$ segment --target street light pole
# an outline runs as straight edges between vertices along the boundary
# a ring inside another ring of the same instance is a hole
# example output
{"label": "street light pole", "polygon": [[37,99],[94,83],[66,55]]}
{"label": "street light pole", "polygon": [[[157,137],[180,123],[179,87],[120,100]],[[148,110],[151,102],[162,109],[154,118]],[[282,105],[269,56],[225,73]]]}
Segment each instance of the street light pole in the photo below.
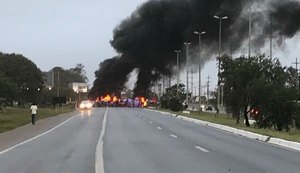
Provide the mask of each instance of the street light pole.
{"label": "street light pole", "polygon": [[198,35],[199,37],[199,110],[201,110],[201,35],[203,35],[207,32],[203,31],[201,32],[195,31],[194,30],[194,34]]}
{"label": "street light pole", "polygon": [[184,43],[186,47],[186,104],[188,105],[189,102],[188,97],[188,89],[189,91],[188,86],[188,73],[189,67],[188,69],[189,65],[189,55],[188,50],[189,46],[191,43],[186,42]]}
{"label": "street light pole", "polygon": [[272,51],[273,45],[272,41],[273,37],[272,39],[273,35],[272,31],[273,33],[272,28],[272,17],[270,14],[270,57],[272,60]]}
{"label": "street light pole", "polygon": [[296,65],[296,72],[297,70],[296,77],[297,75],[296,88],[298,92],[299,86],[298,73],[299,72],[298,67],[298,66],[300,63],[299,63],[297,58],[296,57],[296,62],[293,62],[291,63]]}
{"label": "street light pole", "polygon": [[179,55],[181,51],[182,50],[175,50],[175,52],[177,55],[177,67],[176,71],[177,75],[177,87],[176,96],[178,96],[178,92],[179,82]]}
{"label": "street light pole", "polygon": [[220,102],[221,98],[220,100],[220,80],[219,76],[220,72],[220,65],[221,51],[222,35],[222,20],[224,20],[228,19],[228,16],[218,17],[220,16],[215,15],[214,18],[219,20],[219,51],[218,55],[219,53],[218,59],[219,57],[218,62],[218,83],[217,87],[218,85],[217,98],[217,106],[219,109]]}
{"label": "street light pole", "polygon": [[248,42],[249,46],[248,44],[248,56],[250,59],[251,53],[251,38],[252,32],[251,34],[252,30],[251,32],[252,28],[252,0],[250,0],[250,8],[249,23],[249,33],[247,34],[249,34],[248,38],[249,36],[248,40],[249,38]]}
{"label": "street light pole", "polygon": [[58,73],[57,76],[58,74],[57,79],[58,77],[57,84],[57,97],[60,97],[60,76],[59,71],[58,69]]}

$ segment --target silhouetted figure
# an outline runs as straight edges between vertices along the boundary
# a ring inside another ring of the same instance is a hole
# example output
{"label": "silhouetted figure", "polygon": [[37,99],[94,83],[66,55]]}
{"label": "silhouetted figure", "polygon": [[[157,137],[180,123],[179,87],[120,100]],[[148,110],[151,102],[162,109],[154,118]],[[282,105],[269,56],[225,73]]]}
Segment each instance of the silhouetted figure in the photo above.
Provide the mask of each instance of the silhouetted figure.
{"label": "silhouetted figure", "polygon": [[38,109],[35,103],[33,103],[30,108],[31,113],[32,125],[35,125],[37,111]]}

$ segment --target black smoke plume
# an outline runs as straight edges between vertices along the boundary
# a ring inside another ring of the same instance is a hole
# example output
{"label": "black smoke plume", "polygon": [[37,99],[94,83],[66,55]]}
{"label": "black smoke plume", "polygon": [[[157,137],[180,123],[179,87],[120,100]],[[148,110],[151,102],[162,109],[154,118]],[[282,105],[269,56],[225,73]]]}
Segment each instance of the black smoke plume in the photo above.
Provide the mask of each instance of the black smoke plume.
{"label": "black smoke plume", "polygon": [[[191,48],[197,51],[198,38],[195,36],[194,31],[204,30],[208,33],[204,36],[204,49],[205,55],[201,61],[204,62],[216,55],[218,48],[219,21],[213,18],[214,15],[222,16],[226,15],[229,19],[222,23],[222,42],[224,43],[223,50],[226,49],[226,45],[230,44],[231,50],[236,51],[243,46],[243,42],[248,38],[248,32],[250,0],[152,0],[143,4],[118,26],[114,30],[111,42],[112,47],[119,53],[119,56],[106,60],[100,64],[99,70],[95,72],[96,78],[94,85],[90,93],[91,96],[98,96],[108,93],[119,93],[124,87],[124,85],[128,79],[128,74],[135,69],[139,70],[134,91],[136,95],[146,95],[149,88],[152,84],[164,75],[172,76],[172,68],[176,62],[176,55],[173,50],[182,49],[181,59],[184,63],[184,51],[183,42],[192,42]],[[253,0],[252,10],[253,26],[252,46],[257,50],[261,49],[269,37],[271,31],[276,38],[291,38],[298,32],[300,25],[300,5],[298,0]],[[272,27],[271,27],[270,19],[272,19]]]}

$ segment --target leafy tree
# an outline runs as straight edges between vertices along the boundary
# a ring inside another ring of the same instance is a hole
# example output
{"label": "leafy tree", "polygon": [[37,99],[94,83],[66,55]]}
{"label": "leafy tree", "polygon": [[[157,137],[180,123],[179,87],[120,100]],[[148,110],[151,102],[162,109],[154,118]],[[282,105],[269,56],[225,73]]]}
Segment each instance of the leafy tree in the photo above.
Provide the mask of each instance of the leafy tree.
{"label": "leafy tree", "polygon": [[249,88],[253,83],[256,76],[251,73],[252,70],[254,70],[256,64],[251,63],[253,59],[247,59],[246,57],[242,57],[235,59],[226,56],[221,58],[221,67],[223,73],[219,74],[221,79],[224,84],[224,98],[225,104],[227,108],[233,115],[233,116],[237,118],[237,123],[239,123],[240,117],[240,113],[244,111],[244,117],[246,121],[246,125],[249,126],[248,116],[246,112],[250,101],[250,96],[249,98],[250,92]]}
{"label": "leafy tree", "polygon": [[183,101],[185,100],[186,95],[184,90],[184,86],[183,84],[179,84],[178,87],[178,96],[177,93],[177,86],[176,84],[172,86],[171,87],[166,89],[166,93],[162,96],[160,100],[161,104],[161,107],[166,108],[170,108],[175,111],[177,111],[181,109]]}
{"label": "leafy tree", "polygon": [[74,92],[71,86],[69,85],[72,83],[86,83],[87,79],[84,72],[83,65],[79,64],[74,68],[72,68],[68,70],[66,70],[60,67],[54,67],[52,70],[54,74],[54,86],[52,90],[52,97],[57,96],[58,92],[58,87],[59,89],[59,95],[62,96],[75,100],[78,96],[77,97],[78,94]]}
{"label": "leafy tree", "polygon": [[0,53],[0,75],[2,75],[0,83],[1,91],[0,90],[1,95],[0,97],[5,98],[12,103],[13,100],[17,100],[19,103],[21,105],[27,102],[34,102],[37,98],[40,90],[42,89],[43,81],[41,72],[34,63],[22,55],[14,54],[6,54]]}
{"label": "leafy tree", "polygon": [[274,126],[274,128],[281,131],[283,128],[289,131],[289,127],[292,123],[293,118],[292,117],[295,111],[295,105],[293,101],[296,95],[292,78],[293,74],[291,69],[286,71],[285,67],[282,67],[278,59],[270,59],[262,55],[260,56],[252,57],[248,58],[243,56],[236,59],[234,59],[227,57],[222,57],[221,62],[222,72],[220,75],[224,84],[224,92],[226,108],[237,118],[237,123],[239,123],[240,112],[243,112],[244,118],[246,121],[246,125],[249,126],[248,118],[248,114],[251,108],[255,108],[259,109],[261,114],[257,120],[260,127],[267,127]]}
{"label": "leafy tree", "polygon": [[68,71],[70,71],[70,74],[74,74],[73,77],[75,77],[76,75],[77,78],[73,80],[84,82],[88,82],[88,79],[86,75],[86,71],[84,69],[84,65],[79,63],[80,64],[76,64],[75,68],[72,68]]}
{"label": "leafy tree", "polygon": [[182,101],[178,98],[180,97],[175,96],[177,97],[171,97],[169,101],[169,106],[171,110],[171,111],[175,111],[176,112],[181,110],[182,108]]}

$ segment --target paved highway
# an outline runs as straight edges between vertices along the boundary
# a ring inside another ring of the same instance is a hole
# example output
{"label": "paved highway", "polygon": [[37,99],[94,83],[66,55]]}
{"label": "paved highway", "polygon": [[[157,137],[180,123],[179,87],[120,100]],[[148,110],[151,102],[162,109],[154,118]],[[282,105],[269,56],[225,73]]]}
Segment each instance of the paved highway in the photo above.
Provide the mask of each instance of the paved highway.
{"label": "paved highway", "polygon": [[[238,173],[299,173],[300,167],[300,153],[257,141],[238,136],[211,128],[176,119],[176,118],[140,109],[124,108],[109,108],[106,117],[106,126],[103,141],[103,152],[104,169],[105,173],[218,173],[225,173],[229,172]],[[58,127],[35,139],[31,140],[8,151],[0,154],[0,173],[22,173],[26,172],[35,173],[70,172],[74,173],[79,172],[95,172],[95,154],[97,146],[102,145],[101,138],[98,142],[102,126],[105,108],[93,109],[89,115],[78,115],[73,117]]]}
{"label": "paved highway", "polygon": [[64,123],[56,128],[37,138],[29,141],[10,150],[0,155],[0,173],[95,173],[95,151],[101,129],[101,124],[104,113],[104,109],[94,109],[90,112],[86,112],[73,116]]}
{"label": "paved highway", "polygon": [[132,109],[122,108],[120,109],[109,109],[108,114],[107,127],[104,139],[104,169],[106,173],[184,173],[224,173],[228,172],[239,173],[299,173],[300,167],[300,153],[257,141],[251,140],[211,128],[176,119],[176,118],[138,109]]}

